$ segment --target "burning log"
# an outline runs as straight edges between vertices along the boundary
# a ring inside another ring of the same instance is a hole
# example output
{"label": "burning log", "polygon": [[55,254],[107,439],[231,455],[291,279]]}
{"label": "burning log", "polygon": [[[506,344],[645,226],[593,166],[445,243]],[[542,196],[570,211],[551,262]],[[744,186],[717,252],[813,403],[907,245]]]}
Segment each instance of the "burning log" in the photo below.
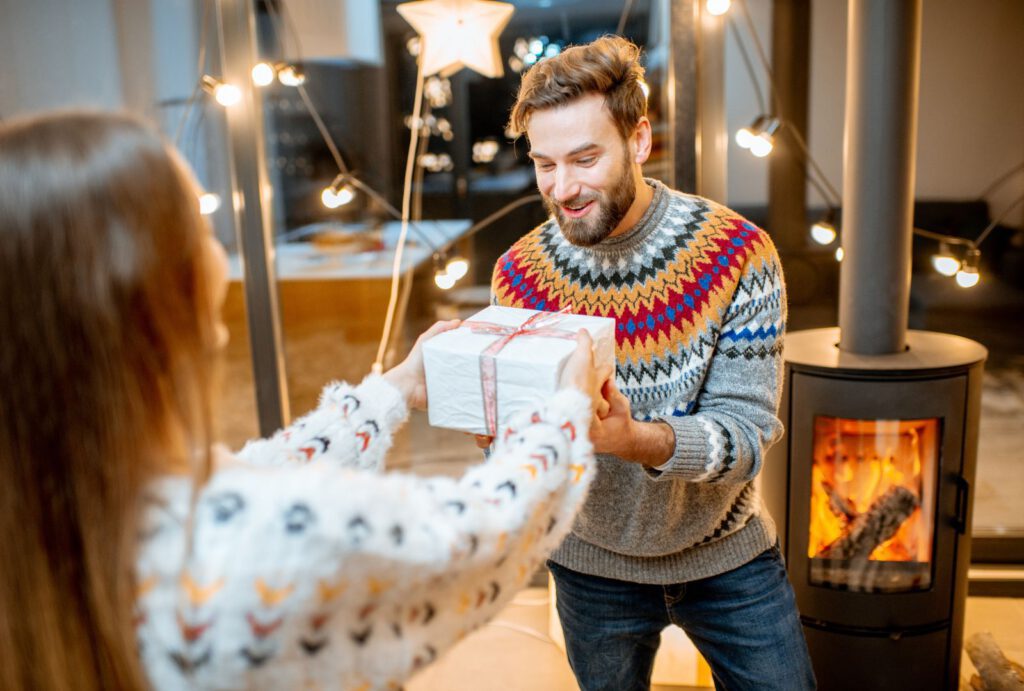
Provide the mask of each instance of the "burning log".
{"label": "burning log", "polygon": [[874,549],[892,537],[920,504],[915,494],[905,487],[897,486],[891,488],[873,502],[867,511],[856,516],[853,521],[846,526],[839,537],[821,550],[816,556],[820,558],[839,559],[861,559],[866,560]]}
{"label": "burning log", "polygon": [[978,677],[972,677],[971,684],[973,688],[988,691],[1024,691],[1024,668],[1005,657],[990,632],[979,632],[970,637],[965,646],[966,650],[980,677],[980,685],[974,680]]}
{"label": "burning log", "polygon": [[852,521],[857,517],[858,513],[852,501],[839,493],[831,482],[824,480],[820,483],[828,498],[828,503],[830,511],[838,518],[842,519],[848,523]]}

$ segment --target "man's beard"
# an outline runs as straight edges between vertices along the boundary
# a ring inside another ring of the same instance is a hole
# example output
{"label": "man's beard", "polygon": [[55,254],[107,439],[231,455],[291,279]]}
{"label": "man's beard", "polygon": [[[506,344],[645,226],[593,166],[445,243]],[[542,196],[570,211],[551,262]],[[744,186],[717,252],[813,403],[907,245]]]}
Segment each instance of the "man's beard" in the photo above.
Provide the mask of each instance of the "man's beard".
{"label": "man's beard", "polygon": [[[550,214],[556,218],[563,235],[571,244],[583,247],[592,247],[608,237],[625,216],[633,202],[636,194],[635,172],[626,156],[619,178],[609,191],[595,195],[580,195],[574,198],[558,202],[546,195],[541,195]],[[562,211],[561,206],[580,207],[591,201],[595,201],[597,209],[592,210],[583,218],[575,219],[567,217]]]}

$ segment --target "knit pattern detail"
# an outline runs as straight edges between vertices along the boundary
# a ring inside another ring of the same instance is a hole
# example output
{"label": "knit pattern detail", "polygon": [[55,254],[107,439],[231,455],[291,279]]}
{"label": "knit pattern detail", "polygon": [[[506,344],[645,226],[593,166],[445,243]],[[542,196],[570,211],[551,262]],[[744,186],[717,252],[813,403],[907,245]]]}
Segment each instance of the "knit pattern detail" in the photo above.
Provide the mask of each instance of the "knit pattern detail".
{"label": "knit pattern detail", "polygon": [[[758,540],[731,541],[755,552],[747,554],[714,554],[722,538],[748,527],[762,509],[753,483],[766,448],[782,434],[776,415],[782,366],[781,352],[785,318],[784,282],[775,247],[766,233],[727,208],[704,198],[672,191],[657,181],[647,180],[654,189],[653,201],[635,228],[588,249],[568,243],[552,218],[517,241],[496,263],[492,279],[493,300],[496,304],[544,310],[562,310],[616,319],[617,386],[629,397],[635,419],[667,422],[676,432],[676,452],[666,464],[654,470],[600,455],[592,493],[566,544],[552,558],[577,571],[618,578],[624,569],[634,581],[661,582],[687,579],[692,559],[665,560],[686,550],[704,550],[704,557],[723,566],[753,556],[770,545],[775,533],[769,517],[758,522]],[[588,550],[572,546],[577,539],[626,560],[615,565],[616,576],[579,556]],[[646,568],[656,558],[678,573]]]}
{"label": "knit pattern detail", "polygon": [[136,629],[141,657],[153,689],[400,689],[405,680],[503,608],[567,532],[594,475],[592,452],[586,433],[590,412],[588,397],[574,390],[560,391],[543,407],[515,412],[489,459],[460,478],[427,478],[381,472],[393,431],[407,413],[398,391],[380,377],[371,376],[358,388],[339,383],[326,388],[317,409],[269,439],[250,443],[235,457],[219,449],[216,472],[197,495],[191,516],[192,488],[187,478],[167,477],[151,486],[144,512],[137,565]]}

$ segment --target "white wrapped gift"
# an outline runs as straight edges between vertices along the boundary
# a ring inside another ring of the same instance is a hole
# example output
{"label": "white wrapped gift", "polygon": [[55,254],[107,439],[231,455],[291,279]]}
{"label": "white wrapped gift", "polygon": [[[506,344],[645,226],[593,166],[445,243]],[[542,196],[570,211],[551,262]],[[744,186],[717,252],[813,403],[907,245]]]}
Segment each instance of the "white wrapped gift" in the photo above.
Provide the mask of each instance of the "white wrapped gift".
{"label": "white wrapped gift", "polygon": [[586,329],[593,339],[595,366],[615,365],[614,319],[573,314],[566,312],[556,313],[497,306],[490,306],[465,321],[460,327],[437,335],[424,344],[423,351],[427,389],[429,420],[431,425],[488,435],[488,399],[495,401],[490,409],[497,430],[507,415],[525,406],[534,406],[551,396],[558,388],[562,370],[576,346],[575,336],[580,329]]}

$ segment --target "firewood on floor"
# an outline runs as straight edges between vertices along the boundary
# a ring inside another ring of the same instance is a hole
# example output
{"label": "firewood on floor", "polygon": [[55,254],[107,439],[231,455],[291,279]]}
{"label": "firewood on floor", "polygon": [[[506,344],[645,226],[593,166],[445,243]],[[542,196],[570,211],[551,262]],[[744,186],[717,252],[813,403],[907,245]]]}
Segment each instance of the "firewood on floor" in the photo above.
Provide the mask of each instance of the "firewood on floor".
{"label": "firewood on floor", "polygon": [[971,688],[977,691],[1024,691],[1024,667],[1005,656],[990,632],[979,632],[970,637],[965,646],[967,653],[978,672],[970,681]]}

